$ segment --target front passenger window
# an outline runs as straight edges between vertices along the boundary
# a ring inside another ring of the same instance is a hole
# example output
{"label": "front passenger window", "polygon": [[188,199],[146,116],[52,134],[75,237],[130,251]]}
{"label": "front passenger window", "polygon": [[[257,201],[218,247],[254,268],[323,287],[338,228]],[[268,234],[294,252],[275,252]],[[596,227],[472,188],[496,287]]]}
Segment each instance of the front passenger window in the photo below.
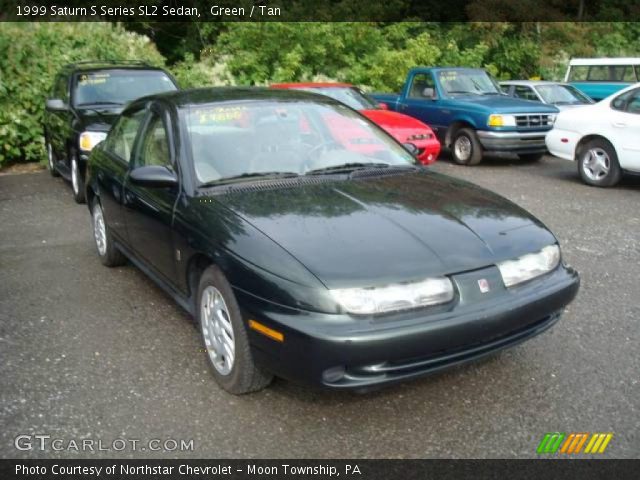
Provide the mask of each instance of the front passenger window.
{"label": "front passenger window", "polygon": [[131,114],[126,114],[121,117],[114,127],[106,143],[105,150],[115,155],[127,163],[130,162],[133,146],[137,133],[146,110],[143,109]]}
{"label": "front passenger window", "polygon": [[140,152],[139,166],[153,165],[171,167],[171,159],[168,140],[167,130],[163,119],[156,114],[151,120],[145,134]]}

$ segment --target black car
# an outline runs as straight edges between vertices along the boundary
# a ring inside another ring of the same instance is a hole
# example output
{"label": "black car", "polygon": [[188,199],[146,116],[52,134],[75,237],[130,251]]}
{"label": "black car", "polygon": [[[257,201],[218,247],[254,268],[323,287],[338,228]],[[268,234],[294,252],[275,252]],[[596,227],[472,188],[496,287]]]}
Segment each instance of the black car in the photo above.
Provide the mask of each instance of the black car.
{"label": "black car", "polygon": [[264,388],[274,374],[294,381],[338,389],[366,389],[413,378],[476,359],[527,340],[552,326],[579,289],[579,274],[562,262],[557,239],[541,222],[508,200],[474,185],[422,168],[402,145],[356,111],[328,97],[300,91],[234,88],[182,91],[139,99],[127,107],[105,140],[91,153],[86,190],[99,257],[106,266],[120,265],[127,257],[160,285],[197,320],[215,378],[224,389],[237,394]]}
{"label": "black car", "polygon": [[113,122],[126,103],[139,97],[178,89],[172,76],[163,70],[137,61],[102,62],[90,61],[67,65],[56,75],[46,106],[43,127],[48,159],[49,170],[53,176],[61,175],[72,184],[74,198],[79,204],[84,202],[84,194],[85,166],[90,152],[94,146],[104,139]]}

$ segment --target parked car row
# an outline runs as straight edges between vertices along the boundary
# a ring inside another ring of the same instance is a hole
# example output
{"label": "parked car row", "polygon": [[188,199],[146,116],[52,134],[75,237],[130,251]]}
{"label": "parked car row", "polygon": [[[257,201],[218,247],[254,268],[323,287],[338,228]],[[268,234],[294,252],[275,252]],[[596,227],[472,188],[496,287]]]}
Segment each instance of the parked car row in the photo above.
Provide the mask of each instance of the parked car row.
{"label": "parked car row", "polygon": [[[196,320],[214,378],[223,389],[238,395],[265,387],[274,375],[323,388],[364,390],[420,377],[512,347],[550,328],[579,291],[579,275],[563,261],[557,238],[538,219],[502,197],[466,182],[433,172],[418,159],[430,148],[426,141],[423,152],[401,145],[431,138],[414,138],[431,130],[424,124],[377,108],[351,86],[328,87],[330,96],[300,90],[319,87],[177,89],[168,75],[154,93],[123,105],[121,99],[135,93],[122,87],[116,96],[78,101],[77,83],[99,86],[111,82],[113,65],[92,71],[67,68],[69,97],[49,99],[50,109],[79,116],[90,109],[107,124],[106,105],[120,112],[103,141],[82,133],[98,131],[83,125],[65,137],[51,164],[52,172],[74,171],[69,148],[92,147],[83,179],[97,253],[104,266],[117,266],[128,260],[147,274]],[[435,123],[436,133],[453,144],[461,163],[474,163],[480,142],[503,150],[515,145],[521,155],[540,155],[557,108],[504,96],[496,83],[480,69],[418,69],[410,76],[404,98],[386,98],[388,108],[422,115],[430,102],[443,102],[453,115]],[[355,109],[331,97],[347,95]],[[422,82],[427,72],[434,81],[432,88]],[[474,111],[474,115],[456,117],[462,111]],[[137,92],[154,83],[132,87]],[[48,139],[56,135],[48,125]],[[129,73],[118,66],[118,75]]]}

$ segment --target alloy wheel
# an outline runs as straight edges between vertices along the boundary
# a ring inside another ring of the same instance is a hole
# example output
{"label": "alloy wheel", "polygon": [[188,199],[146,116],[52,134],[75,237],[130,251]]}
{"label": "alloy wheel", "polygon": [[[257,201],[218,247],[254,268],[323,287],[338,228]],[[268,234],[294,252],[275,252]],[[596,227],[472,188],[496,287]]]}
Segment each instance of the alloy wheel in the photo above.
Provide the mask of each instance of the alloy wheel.
{"label": "alloy wheel", "polygon": [[79,176],[78,167],[78,163],[76,158],[75,155],[72,157],[71,166],[71,170],[72,184],[73,190],[76,195],[79,193],[79,189],[78,174]]}
{"label": "alloy wheel", "polygon": [[208,354],[213,365],[217,372],[225,376],[230,374],[234,364],[235,354],[235,338],[229,310],[222,295],[218,289],[210,285],[205,288],[202,293],[201,304],[202,333]]}
{"label": "alloy wheel", "polygon": [[585,175],[588,178],[593,181],[600,181],[609,174],[611,163],[610,157],[605,150],[599,147],[588,149],[584,156],[582,162],[582,168]]}
{"label": "alloy wheel", "polygon": [[462,135],[455,140],[454,148],[455,154],[458,159],[462,161],[467,161],[471,157],[472,149],[472,145],[470,139],[466,136]]}
{"label": "alloy wheel", "polygon": [[105,255],[107,251],[107,242],[106,229],[103,214],[101,208],[98,203],[94,208],[93,215],[94,237],[98,251],[101,256]]}

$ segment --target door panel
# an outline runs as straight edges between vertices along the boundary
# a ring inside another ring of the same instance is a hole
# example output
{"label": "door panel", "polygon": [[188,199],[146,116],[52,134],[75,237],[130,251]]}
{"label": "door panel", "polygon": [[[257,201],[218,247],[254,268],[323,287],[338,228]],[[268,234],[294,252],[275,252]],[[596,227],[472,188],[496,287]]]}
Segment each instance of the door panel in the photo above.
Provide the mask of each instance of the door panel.
{"label": "door panel", "polygon": [[612,102],[612,107],[610,120],[611,124],[613,140],[618,154],[620,166],[625,169],[636,171],[640,171],[640,88],[629,91],[621,95]]}
{"label": "door panel", "polygon": [[[179,187],[150,187],[132,183],[129,175],[125,181],[124,192],[125,218],[130,246],[139,257],[167,281],[174,284],[176,268],[176,259],[173,247],[172,221],[174,208],[179,196]],[[176,171],[172,151],[168,116],[158,112],[152,112],[147,121],[136,149],[133,168],[148,165],[160,165]]]}
{"label": "door panel", "polygon": [[440,139],[444,137],[448,123],[447,109],[443,107],[443,100],[438,96],[434,98],[425,97],[424,92],[425,89],[432,89],[437,92],[435,83],[432,74],[430,73],[418,73],[414,75],[404,100],[399,111],[416,118],[428,124]]}
{"label": "door panel", "polygon": [[106,220],[112,232],[123,242],[128,243],[128,238],[123,210],[124,196],[124,183],[130,169],[130,164],[137,134],[141,127],[147,111],[144,107],[139,110],[128,112],[122,116],[114,126],[99,154],[96,154],[96,160],[104,162],[99,171],[97,179],[102,205]]}

